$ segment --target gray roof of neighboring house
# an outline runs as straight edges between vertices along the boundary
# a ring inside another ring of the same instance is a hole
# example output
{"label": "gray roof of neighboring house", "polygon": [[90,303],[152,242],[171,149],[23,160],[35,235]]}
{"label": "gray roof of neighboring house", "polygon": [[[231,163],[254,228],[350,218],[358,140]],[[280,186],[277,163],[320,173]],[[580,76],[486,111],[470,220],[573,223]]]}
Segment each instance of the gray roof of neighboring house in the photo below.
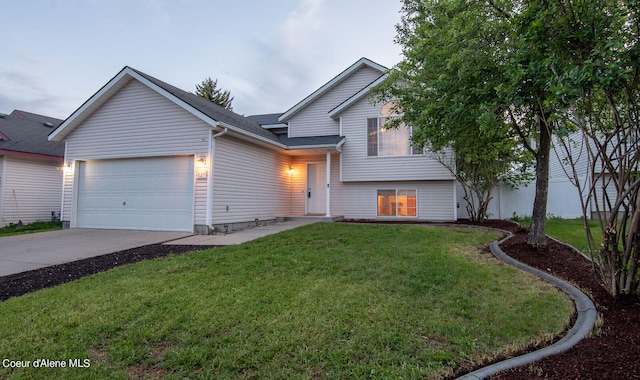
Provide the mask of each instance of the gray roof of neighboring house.
{"label": "gray roof of neighboring house", "polygon": [[177,98],[188,104],[195,109],[214,120],[228,124],[239,128],[251,133],[271,140],[275,142],[280,142],[277,135],[261,127],[259,123],[241,115],[237,114],[194,94],[187,92],[130,67],[129,68],[148,80]]}
{"label": "gray roof of neighboring house", "polygon": [[[0,137],[7,137],[0,140],[0,150],[10,151],[60,157],[64,157],[64,143],[48,141],[48,134],[56,127],[62,123],[62,120],[41,115],[31,113],[24,111],[14,110],[11,115],[4,115],[0,116]],[[49,122],[51,126],[44,125]]]}

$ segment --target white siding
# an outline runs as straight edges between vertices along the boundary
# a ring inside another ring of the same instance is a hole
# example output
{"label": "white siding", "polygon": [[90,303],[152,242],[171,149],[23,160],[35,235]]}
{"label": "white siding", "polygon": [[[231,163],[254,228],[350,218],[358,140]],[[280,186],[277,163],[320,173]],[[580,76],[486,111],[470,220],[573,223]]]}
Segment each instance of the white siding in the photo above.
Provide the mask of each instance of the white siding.
{"label": "white siding", "polygon": [[559,139],[554,137],[554,141],[550,158],[550,173],[549,180],[553,182],[568,181],[573,175],[572,169],[567,159],[567,147],[570,151],[571,155],[576,162],[576,170],[579,177],[583,180],[587,175],[589,164],[587,149],[580,133],[573,133],[566,139],[566,144],[562,144]]}
{"label": "white siding", "polygon": [[[547,209],[547,215],[566,218],[577,218],[583,216],[579,194],[577,189],[570,180],[569,176],[573,176],[572,168],[566,160],[567,156],[565,147],[554,136],[554,144],[552,148],[550,159],[550,167]],[[489,218],[506,219],[511,218],[515,215],[520,216],[531,216],[535,194],[535,180],[516,189],[504,184],[494,189],[493,196],[488,208]],[[576,161],[576,169],[581,185],[585,186],[587,180],[588,160],[586,148],[581,141],[581,134],[574,133],[569,136],[567,146]],[[462,197],[463,192],[459,186],[459,201],[458,218],[469,218],[466,209],[466,203]]]}
{"label": "white siding", "polygon": [[332,119],[328,116],[328,112],[362,89],[382,75],[379,71],[367,66],[366,65],[353,73],[333,88],[309,104],[303,109],[289,120],[289,137],[301,137],[331,135],[339,135],[340,131],[340,127],[339,122]]}
{"label": "white siding", "polygon": [[271,219],[291,213],[291,199],[289,170],[290,158],[282,153],[231,137],[227,135],[216,138],[215,143],[215,158],[213,164],[213,178],[214,186],[212,223],[216,224],[252,221],[256,218],[261,219]]}
{"label": "white siding", "polygon": [[372,106],[366,97],[353,105],[342,114],[342,128],[346,141],[342,149],[342,180],[346,182],[357,181],[399,181],[422,180],[451,180],[452,176],[448,170],[435,159],[425,156],[383,157],[367,157],[367,118],[377,117],[383,105]]}
{"label": "white siding", "polygon": [[[211,128],[202,121],[176,105],[161,95],[137,81],[133,80],[125,86],[71,133],[67,138],[67,150],[66,163],[72,163],[77,160],[187,155],[204,156],[208,155],[208,142]],[[206,181],[196,181],[195,196],[195,217],[194,224],[205,224],[206,214]],[[63,220],[69,221],[72,213],[73,185],[73,170],[65,174]]]}
{"label": "white siding", "polygon": [[55,161],[12,157],[6,156],[0,162],[0,166],[5,167],[0,173],[1,204],[0,209],[2,213],[0,222],[2,226],[20,221],[24,223],[29,223],[41,220],[51,220],[51,211],[59,213],[61,204],[62,174],[61,163]]}
{"label": "white siding", "polygon": [[5,157],[0,155],[0,227],[4,225],[2,222],[4,213],[3,211],[4,203],[4,181],[5,183],[4,174],[4,167],[6,163]]}
{"label": "white siding", "polygon": [[[502,184],[495,188],[487,211],[490,219],[507,219],[517,216],[531,216],[533,208],[533,204],[535,196],[535,182],[532,182],[527,185],[514,189],[508,185]],[[558,217],[569,218],[569,219],[581,217],[582,213],[581,205],[579,195],[577,188],[566,180],[564,181],[549,181],[549,187],[547,209],[547,214]],[[463,192],[459,184],[458,187],[458,218],[465,219],[469,218],[466,208],[466,202],[463,198]]]}

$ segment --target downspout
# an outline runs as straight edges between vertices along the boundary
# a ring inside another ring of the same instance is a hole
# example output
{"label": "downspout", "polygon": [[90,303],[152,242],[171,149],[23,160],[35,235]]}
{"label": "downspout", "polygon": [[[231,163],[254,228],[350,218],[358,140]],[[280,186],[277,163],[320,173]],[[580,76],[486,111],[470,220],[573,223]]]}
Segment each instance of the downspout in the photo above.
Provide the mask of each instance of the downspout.
{"label": "downspout", "polygon": [[327,149],[326,154],[326,211],[326,217],[331,217],[331,150]]}
{"label": "downspout", "polygon": [[[67,142],[65,139],[64,146],[64,154],[62,170],[62,182],[60,212],[60,221],[64,223],[64,218],[66,218],[66,214],[64,213],[65,203],[65,184],[67,180],[67,177],[69,169],[67,169]],[[69,201],[67,198],[66,200],[68,203]],[[69,222],[70,224],[70,219]]]}
{"label": "downspout", "polygon": [[214,130],[211,130],[209,137],[209,141],[208,154],[209,158],[208,173],[208,177],[209,181],[207,189],[207,200],[206,221],[206,225],[211,229],[213,229],[212,221],[213,217],[213,201],[214,179],[214,168],[215,146],[215,140],[216,138],[224,135],[228,133],[228,128],[224,127],[220,132],[214,134]]}
{"label": "downspout", "polygon": [[3,197],[6,180],[6,160],[7,162],[6,156],[2,156],[4,157],[0,157],[0,227],[2,227],[3,226],[2,221],[4,217],[4,213],[3,206],[4,202],[2,200]]}

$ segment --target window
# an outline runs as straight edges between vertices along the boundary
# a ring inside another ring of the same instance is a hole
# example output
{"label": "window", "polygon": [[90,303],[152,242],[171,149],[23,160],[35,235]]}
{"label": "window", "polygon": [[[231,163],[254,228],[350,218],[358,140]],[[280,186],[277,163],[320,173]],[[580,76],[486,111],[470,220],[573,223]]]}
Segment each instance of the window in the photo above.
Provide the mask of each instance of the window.
{"label": "window", "polygon": [[396,128],[385,128],[384,126],[389,119],[400,116],[393,113],[393,103],[389,102],[382,107],[379,117],[367,119],[367,133],[368,137],[367,146],[367,156],[399,156],[418,155],[422,154],[421,149],[415,147],[411,144],[412,128],[402,124]]}
{"label": "window", "polygon": [[416,190],[377,190],[377,200],[378,216],[412,217],[417,216],[417,203]]}

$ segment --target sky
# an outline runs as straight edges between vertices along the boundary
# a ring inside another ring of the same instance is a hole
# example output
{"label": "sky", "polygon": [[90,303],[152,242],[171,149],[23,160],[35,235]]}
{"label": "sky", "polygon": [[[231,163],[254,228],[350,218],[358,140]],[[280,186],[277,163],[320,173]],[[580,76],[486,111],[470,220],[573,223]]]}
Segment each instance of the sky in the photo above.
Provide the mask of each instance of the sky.
{"label": "sky", "polygon": [[394,43],[395,26],[400,20],[401,0],[61,0],[0,0],[3,15],[0,27],[0,113],[10,113],[15,109],[65,119],[101,88],[125,66],[130,66],[184,90],[194,92],[196,86],[208,77],[218,80],[218,88],[232,92],[234,112],[246,115],[284,112],[362,57],[366,57],[389,68],[401,61],[401,47]]}

